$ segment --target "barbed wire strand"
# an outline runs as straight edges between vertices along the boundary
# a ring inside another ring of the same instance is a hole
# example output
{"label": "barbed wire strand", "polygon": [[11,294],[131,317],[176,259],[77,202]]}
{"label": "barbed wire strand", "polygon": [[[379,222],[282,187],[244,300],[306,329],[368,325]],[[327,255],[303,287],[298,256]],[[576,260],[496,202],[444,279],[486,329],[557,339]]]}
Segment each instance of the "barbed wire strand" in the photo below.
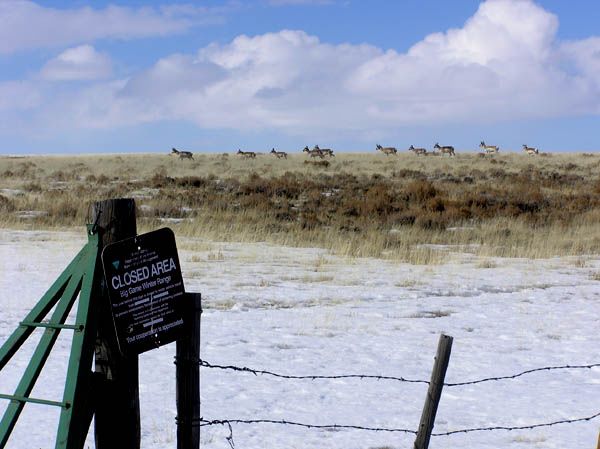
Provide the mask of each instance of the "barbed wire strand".
{"label": "barbed wire strand", "polygon": [[[359,379],[370,379],[396,381],[403,382],[429,384],[430,382],[426,380],[408,379],[403,377],[380,375],[354,374],[332,375],[287,375],[265,370],[259,370],[246,367],[242,367],[231,365],[220,365],[212,364],[204,360],[199,360],[200,366],[207,368],[250,373],[256,375],[266,375],[278,378],[298,380],[303,379],[313,380],[334,379],[354,378]],[[581,365],[572,365],[550,366],[543,367],[526,370],[512,375],[482,378],[482,379],[453,383],[443,383],[447,387],[454,387],[472,385],[487,382],[513,379],[536,372],[547,371],[573,369],[591,369],[596,367],[600,367],[600,363],[595,364]]]}
{"label": "barbed wire strand", "polygon": [[230,365],[215,365],[203,360],[199,361],[200,366],[207,368],[245,372],[257,375],[266,375],[279,378],[296,380],[303,379],[313,380],[332,379],[354,378],[363,379],[391,380],[410,383],[420,383],[429,384],[429,381],[423,380],[409,379],[402,377],[379,375],[356,374],[334,375],[287,375],[265,370],[258,370],[247,367],[241,367]]}
{"label": "barbed wire strand", "polygon": [[[273,424],[294,426],[312,429],[351,430],[356,430],[380,432],[391,432],[411,434],[417,435],[417,431],[401,428],[370,427],[364,426],[334,424],[328,425],[310,424],[286,420],[256,419],[249,420],[237,419],[206,420],[201,417],[199,426],[202,427],[218,425],[228,425],[230,434],[227,440],[233,442],[232,424]],[[433,437],[448,436],[463,433],[467,433],[487,431],[504,431],[527,430],[544,427],[549,427],[559,425],[590,421],[600,417],[600,411],[590,416],[581,418],[557,420],[552,422],[518,426],[495,426],[459,429],[445,432],[431,433]]]}
{"label": "barbed wire strand", "polygon": [[596,418],[600,417],[600,412],[599,412],[587,417],[572,419],[566,419],[552,422],[520,426],[495,426],[475,428],[454,430],[452,431],[436,433],[432,433],[432,436],[447,436],[462,433],[466,433],[484,431],[489,431],[504,430],[508,431],[519,430],[528,430],[543,427],[549,427],[562,424],[570,424],[580,422],[590,421]]}
{"label": "barbed wire strand", "polygon": [[513,375],[483,378],[483,379],[462,382],[452,383],[445,383],[444,385],[448,387],[452,387],[469,385],[493,381],[498,381],[503,380],[514,379],[525,375],[543,371],[561,370],[574,369],[591,369],[596,367],[600,367],[600,363],[594,363],[596,364],[580,365],[572,365],[550,366],[543,367],[526,370]]}
{"label": "barbed wire strand", "polygon": [[292,421],[284,420],[258,419],[247,420],[239,419],[206,420],[205,420],[201,418],[199,427],[233,424],[275,424],[302,427],[311,429],[350,430],[358,430],[380,432],[398,432],[412,434],[417,434],[417,432],[411,429],[393,428],[385,428],[334,424],[328,425],[310,424]]}

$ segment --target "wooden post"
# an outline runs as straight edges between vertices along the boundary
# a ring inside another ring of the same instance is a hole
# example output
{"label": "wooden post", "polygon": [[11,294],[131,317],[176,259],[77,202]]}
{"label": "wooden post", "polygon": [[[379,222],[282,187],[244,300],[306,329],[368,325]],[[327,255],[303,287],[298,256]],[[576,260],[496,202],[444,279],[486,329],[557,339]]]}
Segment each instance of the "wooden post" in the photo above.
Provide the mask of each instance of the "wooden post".
{"label": "wooden post", "polygon": [[200,443],[200,378],[199,373],[201,310],[201,293],[189,293],[185,295],[186,303],[186,314],[188,318],[185,331],[185,336],[176,342],[176,374],[177,430],[177,449],[199,449]]}
{"label": "wooden post", "polygon": [[[108,294],[105,284],[101,263],[98,263],[94,285],[92,291],[92,301],[96,302],[98,313],[98,326],[95,351],[95,382],[94,386],[95,440],[97,449],[140,449],[139,375],[137,355],[125,357],[120,353],[110,309]],[[136,224],[135,203],[133,199],[113,199],[94,203],[92,207],[92,221],[96,226],[100,237],[99,245],[100,249],[111,243],[136,236]]]}
{"label": "wooden post", "polygon": [[428,449],[431,434],[433,429],[438,406],[440,400],[446,372],[448,366],[453,339],[453,337],[441,334],[439,339],[438,348],[427,394],[422,414],[416,439],[415,438],[414,449]]}

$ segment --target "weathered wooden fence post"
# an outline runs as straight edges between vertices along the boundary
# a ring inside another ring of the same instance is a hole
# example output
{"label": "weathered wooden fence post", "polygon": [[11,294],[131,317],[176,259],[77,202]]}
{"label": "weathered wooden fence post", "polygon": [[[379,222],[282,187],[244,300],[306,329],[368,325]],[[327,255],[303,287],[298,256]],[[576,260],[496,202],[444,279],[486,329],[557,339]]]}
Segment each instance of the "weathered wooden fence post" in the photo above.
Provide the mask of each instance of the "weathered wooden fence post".
{"label": "weathered wooden fence post", "polygon": [[[95,440],[97,449],[140,449],[139,375],[137,355],[124,357],[119,350],[115,329],[110,309],[110,303],[102,269],[102,264],[98,263],[92,297],[92,301],[96,302],[98,313],[98,327],[95,352],[95,382],[94,386]],[[101,249],[110,243],[137,236],[135,204],[134,199],[112,199],[94,203],[92,207],[92,221],[98,229]]]}
{"label": "weathered wooden fence post", "polygon": [[453,339],[453,337],[441,334],[439,340],[438,347],[430,382],[422,414],[416,439],[415,438],[414,449],[426,449],[428,448],[431,435],[433,428],[439,402],[441,397],[445,376],[449,361]]}
{"label": "weathered wooden fence post", "polygon": [[201,293],[186,293],[186,314],[188,318],[184,337],[177,340],[176,345],[176,367],[177,435],[177,449],[198,449],[200,440],[200,382],[199,369],[200,349],[201,305]]}

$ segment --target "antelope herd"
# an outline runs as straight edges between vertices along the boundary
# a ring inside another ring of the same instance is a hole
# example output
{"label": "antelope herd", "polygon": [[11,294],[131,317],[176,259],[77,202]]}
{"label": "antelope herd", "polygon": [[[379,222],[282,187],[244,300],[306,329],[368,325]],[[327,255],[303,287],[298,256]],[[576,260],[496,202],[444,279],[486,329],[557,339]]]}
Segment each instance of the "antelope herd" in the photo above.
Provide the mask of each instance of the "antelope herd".
{"label": "antelope herd", "polygon": [[[454,146],[446,145],[443,146],[436,142],[431,152],[424,148],[417,148],[412,145],[407,150],[418,156],[423,156],[432,155],[437,156],[446,154],[450,157],[456,156]],[[316,144],[311,150],[307,145],[303,148],[302,152],[307,154],[311,159],[317,158],[322,159],[326,157],[330,158],[335,156],[334,151],[329,148],[321,148]],[[479,148],[484,151],[478,156],[493,155],[498,154],[500,150],[499,146],[486,144],[483,140],[479,143]],[[397,148],[391,146],[387,147],[377,144],[374,151],[379,151],[387,156],[399,154]],[[172,148],[170,155],[177,155],[181,160],[186,159],[193,160],[193,153],[188,151],[182,151]],[[257,152],[238,150],[236,154],[245,159],[256,159]],[[522,144],[522,150],[529,155],[540,155],[539,149]],[[273,148],[269,153],[279,159],[287,159],[288,153]]]}

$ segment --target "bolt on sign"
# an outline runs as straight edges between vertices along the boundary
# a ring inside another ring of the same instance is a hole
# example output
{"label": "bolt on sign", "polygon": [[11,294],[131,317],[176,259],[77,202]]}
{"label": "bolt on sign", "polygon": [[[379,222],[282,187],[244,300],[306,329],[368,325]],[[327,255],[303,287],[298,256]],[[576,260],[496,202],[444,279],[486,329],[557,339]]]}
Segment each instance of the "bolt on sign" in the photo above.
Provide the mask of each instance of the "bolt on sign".
{"label": "bolt on sign", "polygon": [[162,228],[154,231],[107,245],[102,252],[102,261],[119,348],[123,354],[138,354],[174,341],[180,337],[183,329],[183,314],[184,288],[173,230],[166,228]]}

